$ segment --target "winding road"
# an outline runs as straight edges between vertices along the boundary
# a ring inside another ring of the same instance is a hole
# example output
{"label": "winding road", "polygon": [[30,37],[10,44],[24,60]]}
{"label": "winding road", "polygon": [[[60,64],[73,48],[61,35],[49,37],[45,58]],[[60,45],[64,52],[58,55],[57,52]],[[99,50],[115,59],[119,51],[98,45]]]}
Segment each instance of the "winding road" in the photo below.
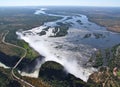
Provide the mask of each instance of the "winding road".
{"label": "winding road", "polygon": [[7,45],[9,45],[22,49],[25,51],[24,54],[20,59],[15,65],[12,69],[11,73],[14,78],[18,81],[22,82],[23,83],[28,87],[36,87],[26,81],[20,78],[16,75],[15,76],[14,70],[20,63],[26,55],[27,53],[26,49],[22,47],[9,43],[5,42],[5,39],[6,35],[10,32],[8,31],[4,34],[2,34],[3,38],[2,37],[2,42]]}

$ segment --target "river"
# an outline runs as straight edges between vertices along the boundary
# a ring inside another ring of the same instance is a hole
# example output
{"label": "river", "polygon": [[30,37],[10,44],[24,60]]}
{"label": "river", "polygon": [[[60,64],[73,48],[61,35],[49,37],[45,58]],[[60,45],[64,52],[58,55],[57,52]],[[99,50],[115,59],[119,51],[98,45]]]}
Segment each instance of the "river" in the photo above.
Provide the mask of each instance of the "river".
{"label": "river", "polygon": [[[94,68],[88,63],[88,62],[93,53],[99,49],[103,49],[106,48],[111,47],[119,43],[120,43],[120,34],[118,33],[111,32],[106,30],[106,28],[98,25],[89,21],[88,20],[87,16],[81,14],[69,15],[65,15],[51,14],[46,12],[48,9],[44,8],[43,8],[36,10],[34,14],[39,15],[58,16],[63,18],[55,21],[49,22],[44,23],[44,25],[38,27],[25,31],[20,31],[22,32],[17,31],[16,33],[20,39],[24,40],[25,41],[34,49],[42,55],[45,56],[45,60],[41,63],[36,64],[36,67],[39,69],[41,65],[47,61],[55,61],[59,63],[64,66],[65,70],[70,73],[86,82],[91,74],[96,71],[98,70]],[[54,32],[56,26],[58,26],[58,23],[69,24],[70,24],[67,35],[60,37],[50,37],[53,36],[58,32],[59,32],[59,28],[56,33],[53,33],[53,30]],[[43,31],[45,31],[45,34],[41,35],[39,33]],[[44,29],[48,28],[48,30],[46,30]],[[24,75],[25,75],[25,73],[21,74]],[[35,74],[39,74],[39,72]],[[49,10],[53,10],[51,9],[49,9]]]}

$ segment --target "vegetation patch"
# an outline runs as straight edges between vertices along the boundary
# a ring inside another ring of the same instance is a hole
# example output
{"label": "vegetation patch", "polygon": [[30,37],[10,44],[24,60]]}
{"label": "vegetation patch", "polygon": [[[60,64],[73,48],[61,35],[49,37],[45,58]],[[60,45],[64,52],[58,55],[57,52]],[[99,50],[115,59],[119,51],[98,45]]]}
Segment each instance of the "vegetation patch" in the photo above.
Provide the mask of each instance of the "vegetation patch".
{"label": "vegetation patch", "polygon": [[80,21],[82,20],[79,20],[75,21],[81,25],[82,25],[84,24]]}
{"label": "vegetation patch", "polygon": [[43,79],[43,81],[45,81],[51,85],[53,87],[91,87],[89,86],[91,85],[87,84],[78,78],[77,78],[74,76],[68,73],[64,70],[63,66],[55,62],[51,61],[50,61],[48,62],[47,62],[44,64],[42,66],[39,73],[39,77]]}
{"label": "vegetation patch", "polygon": [[95,64],[93,66],[98,68],[99,67],[103,65],[103,57],[101,51],[99,50],[95,55]]}
{"label": "vegetation patch", "polygon": [[29,44],[22,40],[19,40],[18,43],[18,45],[26,49],[27,51],[26,59],[27,58],[29,58],[31,60],[39,56],[39,54],[29,46]]}
{"label": "vegetation patch", "polygon": [[13,81],[13,77],[12,79],[10,72],[11,74],[10,70],[11,71],[10,69],[5,69],[0,67],[0,86],[3,87],[22,87],[22,85],[18,82],[14,80]]}
{"label": "vegetation patch", "polygon": [[120,77],[120,69],[117,73],[117,76]]}
{"label": "vegetation patch", "polygon": [[55,30],[54,28],[52,32],[54,33],[54,36],[49,36],[52,37],[60,37],[64,36],[68,34],[68,30],[71,25],[67,23],[65,24],[60,22],[59,21],[58,26],[55,27]]}
{"label": "vegetation patch", "polygon": [[83,38],[90,38],[91,36],[91,34],[89,33],[87,34],[85,34]]}

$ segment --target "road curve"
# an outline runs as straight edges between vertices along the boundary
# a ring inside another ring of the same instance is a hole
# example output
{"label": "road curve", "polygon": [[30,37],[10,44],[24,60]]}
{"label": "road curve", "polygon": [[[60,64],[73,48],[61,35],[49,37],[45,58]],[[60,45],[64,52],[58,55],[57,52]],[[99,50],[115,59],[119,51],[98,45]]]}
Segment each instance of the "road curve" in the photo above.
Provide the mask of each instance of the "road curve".
{"label": "road curve", "polygon": [[20,59],[15,65],[12,69],[11,73],[14,78],[23,83],[30,87],[36,87],[26,81],[20,78],[16,75],[15,76],[14,70],[20,63],[26,55],[27,53],[26,49],[22,47],[9,43],[5,42],[5,38],[6,36],[9,32],[8,30],[3,36],[2,41],[4,44],[13,46],[24,50],[25,51],[24,54]]}

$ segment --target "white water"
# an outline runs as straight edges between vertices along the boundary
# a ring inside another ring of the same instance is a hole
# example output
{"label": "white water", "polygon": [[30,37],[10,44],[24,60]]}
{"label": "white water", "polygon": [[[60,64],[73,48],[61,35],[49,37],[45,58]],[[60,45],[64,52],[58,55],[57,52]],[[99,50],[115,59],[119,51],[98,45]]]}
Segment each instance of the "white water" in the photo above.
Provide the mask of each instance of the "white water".
{"label": "white water", "polygon": [[4,64],[0,62],[0,67],[2,67],[6,69],[7,69],[11,68],[9,67]]}
{"label": "white water", "polygon": [[[15,33],[20,37],[18,38],[22,39],[28,43],[29,43],[29,45],[42,55],[45,56],[45,61],[54,61],[60,63],[62,65],[63,65],[67,72],[68,72],[81,79],[86,82],[87,82],[88,79],[90,74],[97,70],[92,67],[86,65],[90,57],[92,52],[96,51],[96,48],[93,48],[87,45],[81,44],[82,43],[76,44],[74,42],[74,36],[75,36],[81,33],[80,37],[84,36],[81,34],[84,32],[90,32],[90,31],[85,29],[83,30],[79,30],[76,28],[84,28],[76,22],[78,19],[82,20],[82,18],[86,18],[85,16],[81,15],[81,17],[72,16],[72,19],[66,20],[65,19],[69,16],[64,16],[63,19],[52,22],[48,22],[46,23],[42,26],[35,28],[32,29],[27,31],[17,32]],[[73,23],[71,28],[69,29],[68,34],[68,35],[63,37],[59,37],[53,38],[55,37],[48,37],[54,35],[52,32],[52,31],[57,24],[55,23],[60,22],[64,23],[67,22],[71,22]],[[39,34],[38,33],[42,31],[42,29],[46,28],[47,26],[51,26],[47,32],[46,30],[46,35],[39,36]],[[37,14],[44,14],[52,16],[56,16],[57,15],[48,14],[44,12],[41,12],[44,10],[38,10],[34,13]],[[37,69],[34,74],[33,72],[33,76],[36,77],[38,76],[39,72],[37,72],[36,73]],[[31,74],[26,74],[24,71],[21,75],[32,76]],[[82,22],[85,22],[87,24],[88,21],[86,22],[87,19]]]}
{"label": "white water", "polygon": [[33,73],[29,73],[18,71],[22,76],[26,76],[36,78],[38,78],[39,74],[38,75],[39,70],[34,71]]}
{"label": "white water", "polygon": [[39,14],[47,14],[43,11],[48,10],[45,8],[41,8],[41,9],[36,11],[34,14],[38,15]]}

